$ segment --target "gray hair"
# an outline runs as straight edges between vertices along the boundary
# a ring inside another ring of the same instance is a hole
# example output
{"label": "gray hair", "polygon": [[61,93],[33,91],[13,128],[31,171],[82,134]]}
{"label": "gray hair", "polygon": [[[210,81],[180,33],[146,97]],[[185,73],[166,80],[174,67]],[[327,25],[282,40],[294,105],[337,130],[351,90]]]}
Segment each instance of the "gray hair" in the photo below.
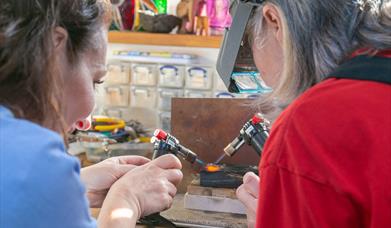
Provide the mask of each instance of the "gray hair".
{"label": "gray hair", "polygon": [[[306,90],[322,80],[357,49],[362,48],[368,48],[372,53],[378,50],[391,48],[391,0],[272,0],[268,0],[263,4],[270,3],[275,5],[283,16],[283,25],[285,31],[283,44],[284,58],[284,64],[279,83],[272,93],[258,101],[263,112],[271,111],[270,106],[264,104],[271,104],[272,99],[281,107],[285,107]],[[255,47],[262,45],[263,5],[260,5],[249,23],[252,29],[252,41]]]}

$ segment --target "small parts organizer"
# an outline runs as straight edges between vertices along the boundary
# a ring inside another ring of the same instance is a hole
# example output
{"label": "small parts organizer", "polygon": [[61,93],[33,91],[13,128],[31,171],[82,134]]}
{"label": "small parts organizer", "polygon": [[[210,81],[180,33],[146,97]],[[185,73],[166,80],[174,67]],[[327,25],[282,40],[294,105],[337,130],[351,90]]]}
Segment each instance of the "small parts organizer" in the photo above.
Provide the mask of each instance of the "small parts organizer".
{"label": "small parts organizer", "polygon": [[126,120],[133,119],[140,121],[146,126],[152,128],[159,127],[169,132],[171,123],[171,99],[175,97],[200,98],[207,98],[218,97],[220,98],[235,97],[235,95],[228,93],[224,84],[215,71],[215,66],[209,65],[192,64],[190,60],[178,65],[178,61],[174,64],[168,63],[167,58],[160,57],[162,61],[154,61],[148,62],[144,58],[142,62],[123,58],[110,60],[108,66],[108,72],[104,84],[98,91],[98,108],[97,114],[101,114],[121,118]]}

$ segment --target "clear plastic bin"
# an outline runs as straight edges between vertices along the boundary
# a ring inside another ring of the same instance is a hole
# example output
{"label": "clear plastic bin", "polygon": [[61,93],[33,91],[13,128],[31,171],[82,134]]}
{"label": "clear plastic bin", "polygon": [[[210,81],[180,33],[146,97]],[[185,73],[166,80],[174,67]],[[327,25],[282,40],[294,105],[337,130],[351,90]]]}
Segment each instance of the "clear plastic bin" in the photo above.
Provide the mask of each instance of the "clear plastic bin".
{"label": "clear plastic bin", "polygon": [[129,64],[121,63],[111,63],[107,65],[108,70],[107,74],[105,78],[105,83],[108,84],[127,84],[129,83],[130,73],[130,66]]}
{"label": "clear plastic bin", "polygon": [[161,87],[178,88],[182,88],[184,83],[184,67],[180,66],[170,65],[160,65],[159,68],[159,86]]}
{"label": "clear plastic bin", "polygon": [[156,84],[156,66],[151,64],[132,64],[131,75],[132,83],[133,85],[150,86],[155,86]]}
{"label": "clear plastic bin", "polygon": [[173,97],[183,97],[183,92],[182,90],[168,89],[159,89],[158,92],[159,96],[158,97],[158,107],[159,109],[168,111],[171,110],[171,101]]}
{"label": "clear plastic bin", "polygon": [[122,111],[122,119],[127,120],[136,120],[140,122],[144,125],[144,127],[148,129],[152,132],[159,126],[157,126],[158,120],[158,114],[156,109],[137,107],[132,107]]}
{"label": "clear plastic bin", "polygon": [[190,98],[207,98],[211,97],[211,92],[207,91],[188,90],[185,90],[185,97]]}
{"label": "clear plastic bin", "polygon": [[134,120],[138,121],[143,124],[145,128],[151,131],[153,131],[158,127],[157,122],[158,124],[158,114],[156,109],[145,108],[135,107],[122,108],[112,107],[107,107],[103,108],[102,112],[98,113],[98,114],[122,119],[126,121]]}
{"label": "clear plastic bin", "polygon": [[124,114],[124,110],[126,109],[120,108],[113,108],[109,107],[111,108],[105,108],[103,114],[103,115],[117,118],[121,119],[125,119],[123,118]]}
{"label": "clear plastic bin", "polygon": [[188,89],[192,89],[207,90],[211,89],[212,85],[212,78],[213,74],[211,68],[207,67],[204,67],[194,66],[192,67],[188,67],[186,68],[186,72],[185,87]]}
{"label": "clear plastic bin", "polygon": [[169,112],[160,112],[159,115],[159,122],[158,127],[167,132],[171,132],[171,113]]}
{"label": "clear plastic bin", "polygon": [[156,101],[157,97],[156,90],[155,88],[141,87],[131,87],[131,107],[135,107],[152,108],[152,109],[156,107]]}
{"label": "clear plastic bin", "polygon": [[95,101],[96,105],[95,109],[97,110],[102,107],[105,106],[106,100],[106,95],[105,86],[108,86],[104,84],[95,86]]}
{"label": "clear plastic bin", "polygon": [[129,87],[127,86],[108,86],[104,88],[105,93],[104,97],[105,101],[105,105],[110,106],[128,106],[129,104]]}

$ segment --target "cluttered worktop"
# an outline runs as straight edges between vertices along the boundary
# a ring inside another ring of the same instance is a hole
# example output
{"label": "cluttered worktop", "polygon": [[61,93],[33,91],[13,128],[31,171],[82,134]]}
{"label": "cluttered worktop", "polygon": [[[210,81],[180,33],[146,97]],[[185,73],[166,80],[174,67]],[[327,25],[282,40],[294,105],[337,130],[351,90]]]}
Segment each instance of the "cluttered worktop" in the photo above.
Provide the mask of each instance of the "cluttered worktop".
{"label": "cluttered worktop", "polygon": [[[183,227],[228,228],[237,228],[246,227],[247,222],[246,217],[243,213],[239,214],[197,210],[193,210],[184,208],[185,201],[184,203],[185,194],[177,194],[174,199],[174,202],[171,208],[161,213],[161,216],[175,224],[175,227]],[[234,190],[227,190],[223,189],[217,190],[210,188],[201,189],[193,186],[191,191],[195,194],[203,195],[207,195],[217,204],[225,206],[224,201],[234,199],[236,198]],[[85,153],[77,155],[83,167],[88,166],[93,164],[93,162],[87,160]],[[98,217],[100,210],[99,208],[90,208],[91,214],[94,218]],[[139,224],[136,226],[140,228],[145,227],[151,227],[151,225]],[[169,226],[155,225],[153,227],[167,227]],[[220,197],[222,198],[215,198]]]}
{"label": "cluttered worktop", "polygon": [[[207,211],[197,210],[193,210],[184,208],[184,194],[177,194],[174,199],[174,202],[171,208],[161,213],[163,217],[175,224],[175,227],[186,227],[225,228],[237,228],[246,227],[247,220],[245,214],[238,214],[218,212]],[[232,190],[227,191],[223,189],[218,191],[212,190],[210,189],[202,190],[193,187],[192,191],[196,194],[205,194],[205,193],[211,197],[216,196],[220,196],[225,195],[229,199],[234,199],[235,197],[234,191]],[[85,153],[82,153],[77,156],[80,160],[83,167],[85,167],[94,164],[93,162],[87,160]],[[91,208],[90,210],[91,214],[94,218],[98,217],[100,210],[99,208]],[[143,228],[141,227],[151,227],[151,226],[140,224],[135,227]],[[168,226],[156,225],[155,227],[166,227]],[[215,203],[220,203],[214,197]],[[221,198],[220,204],[223,204],[223,198]]]}
{"label": "cluttered worktop", "polygon": [[[182,159],[184,179],[178,188],[178,193],[175,197],[172,208],[159,214],[169,223],[174,223],[176,226],[161,226],[164,227],[246,227],[246,209],[236,197],[236,188],[242,184],[243,175],[249,171],[257,173],[256,160],[251,157],[259,158],[263,144],[268,134],[268,122],[259,115],[254,115],[251,119],[251,112],[244,112],[240,114],[226,114],[222,123],[215,123],[227,126],[224,130],[225,135],[218,134],[219,129],[211,129],[213,120],[215,115],[221,115],[227,110],[220,107],[238,108],[243,100],[199,99],[173,99],[173,115],[172,130],[180,140],[174,137],[173,133],[169,133],[162,130],[156,130],[151,136],[151,141],[148,143],[143,140],[139,140],[139,144],[148,144],[141,154],[135,150],[124,150],[129,153],[148,157],[153,159],[167,153],[171,153]],[[92,155],[101,154],[99,159],[103,159],[108,156],[116,156],[121,154],[111,153],[109,147],[117,144],[102,144],[103,149],[94,147]],[[77,154],[83,167],[90,165],[97,162],[91,154],[83,153]],[[241,122],[245,123],[241,129],[226,125],[234,118],[238,118]],[[191,112],[188,106],[205,106],[215,107],[196,112],[186,113]],[[82,144],[90,146],[94,143],[102,143],[102,138],[96,142],[82,133],[81,141],[87,140],[87,144]],[[215,142],[215,153],[208,152],[207,148],[213,148],[206,143],[211,141]],[[144,226],[152,221],[142,220],[143,224],[138,227],[161,227],[155,224]],[[92,129],[103,125],[107,129],[109,125],[98,122],[92,123]],[[93,216],[97,217],[100,209],[91,209]],[[192,137],[188,137],[189,129],[193,129]],[[114,137],[121,133],[121,130],[116,129]],[[114,138],[105,139],[103,142],[108,142]],[[183,118],[176,118],[179,114]],[[138,133],[145,131],[138,129]]]}

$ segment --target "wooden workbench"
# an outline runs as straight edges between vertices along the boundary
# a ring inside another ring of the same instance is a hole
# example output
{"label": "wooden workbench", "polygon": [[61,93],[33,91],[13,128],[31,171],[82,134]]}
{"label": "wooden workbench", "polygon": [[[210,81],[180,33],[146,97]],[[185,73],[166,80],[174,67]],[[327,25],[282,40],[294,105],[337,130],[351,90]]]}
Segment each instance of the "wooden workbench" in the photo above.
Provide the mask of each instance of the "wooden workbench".
{"label": "wooden workbench", "polygon": [[[185,227],[226,228],[245,228],[247,223],[246,216],[244,215],[223,213],[207,212],[195,210],[189,210],[183,208],[183,194],[179,194],[175,197],[173,205],[170,209],[166,211],[161,213],[161,215],[175,224],[179,227]],[[99,213],[99,209],[92,209],[91,211],[93,216],[96,218]],[[146,227],[144,226],[138,225],[137,227]]]}

